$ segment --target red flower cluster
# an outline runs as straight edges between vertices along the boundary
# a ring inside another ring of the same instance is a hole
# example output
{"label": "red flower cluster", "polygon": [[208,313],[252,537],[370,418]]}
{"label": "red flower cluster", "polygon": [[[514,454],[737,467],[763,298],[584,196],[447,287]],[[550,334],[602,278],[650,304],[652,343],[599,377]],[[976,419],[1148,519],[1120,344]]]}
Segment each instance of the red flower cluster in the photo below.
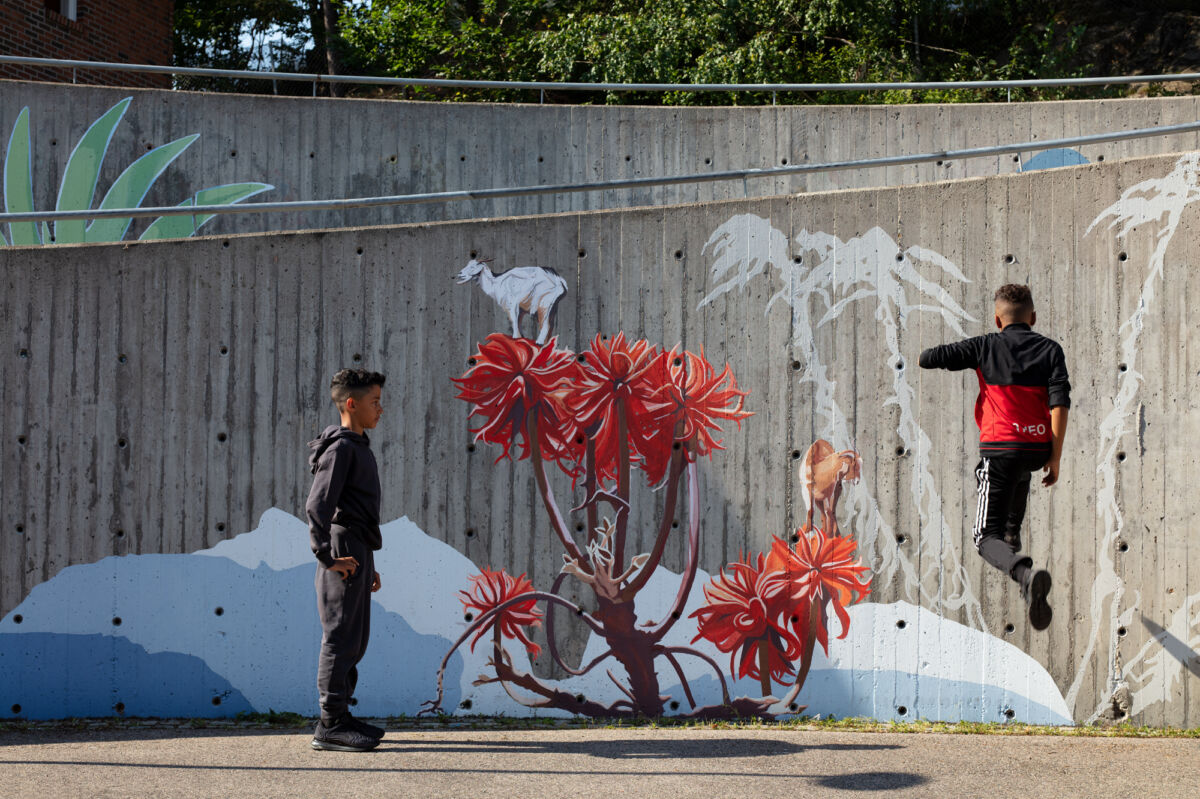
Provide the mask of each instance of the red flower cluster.
{"label": "red flower cluster", "polygon": [[[484,568],[480,574],[470,577],[471,587],[469,591],[459,591],[465,611],[474,611],[481,615],[493,610],[508,601],[534,591],[534,587],[524,574],[515,579],[502,570],[496,571]],[[538,626],[543,615],[536,608],[536,599],[531,597],[528,601],[517,602],[501,611],[480,627],[471,641],[472,652],[477,641],[497,624],[503,637],[521,641],[533,658],[537,658],[541,648],[526,635],[524,628]]]}
{"label": "red flower cluster", "polygon": [[663,480],[675,442],[682,442],[689,460],[721,448],[719,419],[739,422],[752,414],[742,409],[746,392],[739,389],[728,365],[718,374],[704,356],[674,349],[666,352],[643,340],[628,342],[622,332],[610,340],[597,334],[588,349],[577,356],[552,339],[543,345],[494,332],[479,347],[466,374],[454,381],[461,388],[458,397],[471,403],[471,414],[483,417],[484,423],[473,431],[478,439],[503,446],[502,458],[509,456],[514,442],[519,436],[520,460],[530,456],[531,422],[536,430],[538,452],[574,477],[581,473],[589,438],[594,445],[597,480],[612,482],[617,476],[622,445],[628,445],[630,463],[645,471],[652,485]]}
{"label": "red flower cluster", "polygon": [[[698,634],[694,640],[709,639],[721,652],[731,652],[731,673],[738,679],[748,676],[761,680],[757,659],[758,643],[767,641],[771,678],[782,685],[782,678],[795,673],[792,664],[804,651],[804,643],[813,635],[828,655],[827,606],[831,604],[842,626],[841,639],[848,634],[849,618],[845,608],[868,595],[871,581],[863,576],[868,569],[854,556],[856,545],[851,538],[826,536],[819,528],[806,535],[802,529],[794,552],[784,540],[775,537],[768,555],[759,555],[755,566],[750,560],[730,564],[731,575],[727,576],[724,570],[703,589],[708,603],[691,615],[698,619]],[[809,611],[815,602],[820,617],[816,629],[809,629]],[[733,665],[741,652],[741,666]]]}

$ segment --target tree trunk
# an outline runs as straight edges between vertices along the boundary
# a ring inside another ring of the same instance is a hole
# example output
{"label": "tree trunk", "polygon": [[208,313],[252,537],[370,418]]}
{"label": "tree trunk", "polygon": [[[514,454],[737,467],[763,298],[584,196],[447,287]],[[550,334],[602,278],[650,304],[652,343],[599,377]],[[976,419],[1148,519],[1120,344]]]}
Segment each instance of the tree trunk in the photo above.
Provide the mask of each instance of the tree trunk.
{"label": "tree trunk", "polygon": [[[328,74],[333,75],[343,74],[343,70],[340,52],[341,43],[339,34],[338,13],[341,4],[339,0],[321,0],[323,16],[324,46]],[[346,84],[332,83],[329,86],[331,96],[338,97],[345,97],[347,88]]]}
{"label": "tree trunk", "polygon": [[655,666],[654,642],[648,634],[636,628],[636,617],[632,601],[614,602],[598,597],[600,607],[597,616],[603,619],[604,635],[616,658],[624,667],[630,679],[630,687],[636,712],[651,717],[663,716],[664,708]]}

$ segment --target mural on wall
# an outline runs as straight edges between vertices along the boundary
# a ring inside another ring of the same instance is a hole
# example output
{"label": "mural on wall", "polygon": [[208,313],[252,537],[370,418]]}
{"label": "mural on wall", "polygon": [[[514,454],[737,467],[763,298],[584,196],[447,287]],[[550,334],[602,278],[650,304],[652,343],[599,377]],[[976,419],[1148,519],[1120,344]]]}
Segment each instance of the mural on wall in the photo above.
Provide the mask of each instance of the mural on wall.
{"label": "mural on wall", "polygon": [[[54,210],[70,211],[91,209],[102,165],[109,152],[116,129],[133,99],[125,97],[89,126],[73,150],[63,172]],[[60,220],[53,223],[9,222],[7,239],[0,231],[0,246],[112,242],[123,240],[132,222],[132,217],[85,220]],[[138,208],[160,176],[200,135],[192,134],[150,149],[123,170],[107,190],[96,209],[119,209]],[[29,124],[29,108],[25,106],[17,116],[5,151],[3,188],[5,212],[10,213],[34,212],[35,207],[33,192],[33,152]],[[177,205],[186,206],[236,203],[274,187],[266,183],[244,182],[204,188]],[[214,216],[207,215],[158,217],[148,225],[138,238],[144,240],[190,237]]]}

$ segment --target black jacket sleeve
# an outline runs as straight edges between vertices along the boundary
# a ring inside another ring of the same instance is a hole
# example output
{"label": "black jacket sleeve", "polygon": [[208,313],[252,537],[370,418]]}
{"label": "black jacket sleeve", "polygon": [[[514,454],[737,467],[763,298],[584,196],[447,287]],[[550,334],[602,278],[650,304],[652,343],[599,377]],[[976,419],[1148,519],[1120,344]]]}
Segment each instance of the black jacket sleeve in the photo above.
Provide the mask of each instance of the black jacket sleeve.
{"label": "black jacket sleeve", "polygon": [[1070,408],[1071,404],[1070,397],[1070,387],[1064,353],[1059,345],[1054,350],[1051,361],[1051,371],[1048,383],[1048,401],[1049,407],[1063,407]]}
{"label": "black jacket sleeve", "polygon": [[314,480],[306,505],[306,512],[309,523],[311,547],[318,561],[328,568],[334,563],[331,544],[330,528],[353,457],[353,448],[335,443],[321,455],[314,476]]}
{"label": "black jacket sleeve", "polygon": [[919,367],[927,369],[944,369],[954,371],[976,368],[980,365],[983,337],[977,337],[953,343],[937,346],[924,350],[919,357]]}

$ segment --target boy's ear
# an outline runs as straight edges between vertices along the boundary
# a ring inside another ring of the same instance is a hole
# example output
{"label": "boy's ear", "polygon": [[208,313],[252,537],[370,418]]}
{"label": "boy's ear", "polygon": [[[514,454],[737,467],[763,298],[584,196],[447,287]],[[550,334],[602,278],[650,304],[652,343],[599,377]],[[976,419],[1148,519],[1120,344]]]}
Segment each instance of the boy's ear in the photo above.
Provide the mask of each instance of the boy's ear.
{"label": "boy's ear", "polygon": [[1037,320],[1037,314],[1035,310],[1031,312],[1029,324],[1031,327],[1035,325]]}
{"label": "boy's ear", "polygon": [[999,315],[995,315],[994,320],[995,326],[999,329],[1003,329],[1004,325],[1002,320]]}

